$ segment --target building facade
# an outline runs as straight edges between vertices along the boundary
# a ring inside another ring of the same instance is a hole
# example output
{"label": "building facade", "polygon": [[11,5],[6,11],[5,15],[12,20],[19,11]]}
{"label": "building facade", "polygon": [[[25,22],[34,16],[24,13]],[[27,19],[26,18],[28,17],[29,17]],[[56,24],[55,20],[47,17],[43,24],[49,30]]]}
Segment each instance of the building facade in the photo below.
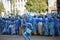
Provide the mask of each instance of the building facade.
{"label": "building facade", "polygon": [[51,13],[52,12],[53,13],[57,13],[57,0],[48,0],[48,12]]}
{"label": "building facade", "polygon": [[[26,5],[27,0],[14,0],[15,3],[16,4],[12,4],[12,2],[13,0],[0,0],[3,4],[6,11],[7,15],[12,12],[12,11],[15,7],[15,10],[18,9],[21,13],[24,12],[25,8],[25,3]],[[15,12],[16,12],[17,11],[15,11]]]}

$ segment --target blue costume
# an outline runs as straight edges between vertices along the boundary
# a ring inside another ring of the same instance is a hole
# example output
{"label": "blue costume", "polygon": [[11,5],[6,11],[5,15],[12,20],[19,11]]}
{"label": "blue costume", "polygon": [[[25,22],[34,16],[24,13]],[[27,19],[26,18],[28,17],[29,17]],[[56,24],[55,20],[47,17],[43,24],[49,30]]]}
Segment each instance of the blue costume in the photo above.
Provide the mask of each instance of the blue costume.
{"label": "blue costume", "polygon": [[10,21],[11,20],[7,20],[5,21],[4,19],[0,19],[1,22],[4,23],[4,28],[2,32],[3,33],[10,33],[9,27]]}
{"label": "blue costume", "polygon": [[58,34],[60,37],[60,21],[58,17],[57,19],[57,28]]}
{"label": "blue costume", "polygon": [[51,35],[53,35],[53,37],[55,33],[54,24],[54,18],[50,18],[49,26],[50,34]]}
{"label": "blue costume", "polygon": [[44,35],[48,35],[49,34],[48,27],[48,21],[49,21],[47,17],[45,17],[44,20],[44,25],[43,29],[44,31]]}
{"label": "blue costume", "polygon": [[43,18],[41,16],[40,19],[39,17],[37,21],[38,23],[38,31],[41,36],[43,33]]}
{"label": "blue costume", "polygon": [[13,34],[18,34],[19,25],[20,21],[19,20],[15,20],[13,21],[14,23],[13,24],[14,28],[13,26],[14,31]]}
{"label": "blue costume", "polygon": [[[0,35],[2,31],[2,23],[0,21]],[[0,18],[1,20],[1,15]]]}
{"label": "blue costume", "polygon": [[26,26],[24,30],[23,36],[25,40],[27,40],[28,37],[28,40],[30,40],[32,29],[32,24],[30,23],[26,23]]}
{"label": "blue costume", "polygon": [[59,18],[55,17],[55,34],[58,35],[59,35],[59,27],[60,23],[59,25],[60,21],[59,23]]}
{"label": "blue costume", "polygon": [[4,27],[3,23],[1,21],[0,26],[0,34],[2,34],[2,31]]}
{"label": "blue costume", "polygon": [[33,33],[37,32],[38,27],[37,24],[38,26],[37,22],[37,18],[33,18],[32,21]]}
{"label": "blue costume", "polygon": [[55,31],[55,35],[58,35],[58,28],[57,30],[58,22],[57,17],[54,17],[55,26],[54,24]]}
{"label": "blue costume", "polygon": [[20,20],[23,22],[21,23],[24,29],[24,31],[23,36],[25,40],[28,40],[25,38],[28,38],[30,40],[30,38],[32,30],[32,25],[27,17],[25,15],[24,19]]}

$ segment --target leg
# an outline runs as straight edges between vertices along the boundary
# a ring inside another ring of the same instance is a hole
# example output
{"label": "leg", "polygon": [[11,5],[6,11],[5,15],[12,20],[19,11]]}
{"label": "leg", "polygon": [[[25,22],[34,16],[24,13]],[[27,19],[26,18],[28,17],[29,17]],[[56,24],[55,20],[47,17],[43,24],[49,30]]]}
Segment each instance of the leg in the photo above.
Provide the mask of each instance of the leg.
{"label": "leg", "polygon": [[26,32],[24,32],[23,35],[24,40],[26,40],[27,36],[26,37]]}
{"label": "leg", "polygon": [[30,40],[31,34],[28,34],[27,32],[27,36],[28,40]]}
{"label": "leg", "polygon": [[28,36],[28,40],[30,40],[30,36]]}

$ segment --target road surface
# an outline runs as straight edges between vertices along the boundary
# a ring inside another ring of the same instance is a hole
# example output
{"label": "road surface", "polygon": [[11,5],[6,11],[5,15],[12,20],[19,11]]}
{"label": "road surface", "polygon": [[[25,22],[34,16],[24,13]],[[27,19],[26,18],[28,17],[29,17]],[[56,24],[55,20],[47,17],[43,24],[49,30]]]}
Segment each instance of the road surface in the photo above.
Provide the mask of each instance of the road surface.
{"label": "road surface", "polygon": [[[19,35],[0,35],[0,40],[23,40],[23,37]],[[60,37],[56,36],[55,37],[47,36],[31,36],[31,40],[60,40]]]}

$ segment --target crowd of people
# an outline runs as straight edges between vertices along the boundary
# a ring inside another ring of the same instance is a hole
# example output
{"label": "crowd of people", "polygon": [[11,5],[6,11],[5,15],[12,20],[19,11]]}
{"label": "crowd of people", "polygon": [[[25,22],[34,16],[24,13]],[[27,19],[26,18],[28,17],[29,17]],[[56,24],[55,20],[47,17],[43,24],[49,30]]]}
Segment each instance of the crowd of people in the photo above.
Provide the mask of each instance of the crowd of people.
{"label": "crowd of people", "polygon": [[[56,35],[60,35],[60,14],[56,13],[58,14],[52,13],[50,14],[43,15],[41,14],[32,16],[29,14],[24,14],[20,16],[19,15],[15,15],[9,16],[6,18],[4,18],[0,17],[0,34],[10,34],[11,35],[18,34],[20,33],[18,32],[23,30],[23,34],[25,38],[26,32],[29,33],[28,35],[32,33],[33,34],[47,35],[51,35],[52,36]],[[19,28],[22,28],[20,31]]]}

